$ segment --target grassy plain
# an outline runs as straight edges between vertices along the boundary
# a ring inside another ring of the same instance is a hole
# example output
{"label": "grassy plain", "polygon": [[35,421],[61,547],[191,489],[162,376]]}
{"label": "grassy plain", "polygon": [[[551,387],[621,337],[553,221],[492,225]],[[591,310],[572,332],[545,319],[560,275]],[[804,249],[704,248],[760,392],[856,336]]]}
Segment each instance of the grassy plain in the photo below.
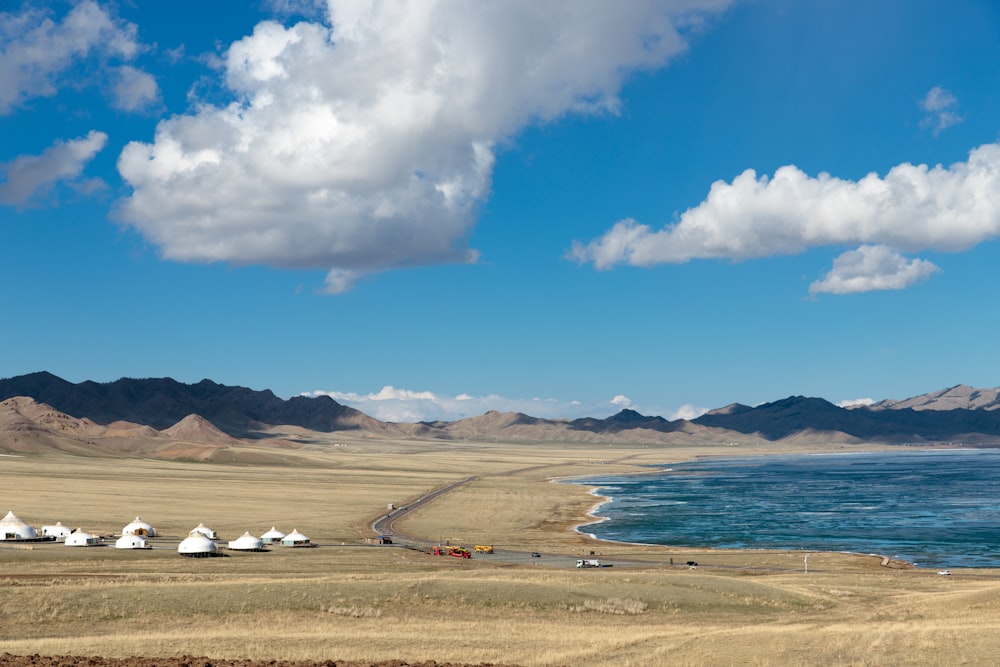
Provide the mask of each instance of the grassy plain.
{"label": "grassy plain", "polygon": [[[882,566],[879,557],[811,553],[806,574],[801,552],[718,552],[599,543],[573,531],[596,501],[583,486],[549,483],[559,477],[641,471],[640,464],[676,461],[697,455],[771,453],[789,449],[771,445],[683,447],[400,442],[335,435],[306,451],[287,453],[291,466],[246,465],[246,455],[227,465],[123,459],[56,457],[0,457],[0,513],[10,509],[34,526],[56,521],[96,533],[114,534],[138,514],[165,535],[154,550],[74,549],[52,544],[0,552],[0,653],[32,654],[206,656],[219,658],[380,660],[395,659],[531,665],[992,665],[1000,651],[1000,572],[956,569],[949,578],[920,570]],[[363,546],[372,521],[385,513],[387,503],[407,504],[430,490],[469,476],[476,478],[415,512],[396,528],[429,539],[543,552],[541,559],[439,558],[404,548]],[[296,527],[322,546],[204,559],[180,559],[170,545],[201,521],[218,531],[223,543],[247,530],[258,535],[274,525],[287,532]],[[634,565],[588,571],[556,566],[557,555],[572,556],[591,551],[605,558],[632,559]],[[698,570],[669,565],[697,559]]]}

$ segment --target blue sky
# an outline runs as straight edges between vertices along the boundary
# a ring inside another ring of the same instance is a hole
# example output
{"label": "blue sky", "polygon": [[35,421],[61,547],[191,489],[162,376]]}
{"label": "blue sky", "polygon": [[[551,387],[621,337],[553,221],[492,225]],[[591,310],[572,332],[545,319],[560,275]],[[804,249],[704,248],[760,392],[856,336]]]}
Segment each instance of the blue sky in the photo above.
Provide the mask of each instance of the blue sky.
{"label": "blue sky", "polygon": [[625,407],[672,418],[736,402],[754,404],[800,394],[840,401],[907,397],[959,384],[1000,386],[1000,358],[993,354],[1000,233],[1000,6],[992,0],[909,1],[675,0],[625,2],[310,2],[306,0],[147,3],[82,1],[0,4],[0,376],[47,370],[71,381],[163,376],[272,390],[281,397],[322,392],[385,420],[455,419],[497,409],[548,417],[607,416]]}

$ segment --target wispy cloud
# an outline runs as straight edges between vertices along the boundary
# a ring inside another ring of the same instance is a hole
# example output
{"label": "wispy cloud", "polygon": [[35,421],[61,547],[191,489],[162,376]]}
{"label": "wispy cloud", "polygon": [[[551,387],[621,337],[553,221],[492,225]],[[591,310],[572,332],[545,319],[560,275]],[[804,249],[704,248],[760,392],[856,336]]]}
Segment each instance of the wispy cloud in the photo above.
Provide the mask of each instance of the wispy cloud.
{"label": "wispy cloud", "polygon": [[921,127],[930,128],[935,136],[945,129],[964,121],[955,110],[958,104],[957,98],[949,91],[939,86],[935,86],[929,90],[920,103],[921,109],[927,113],[921,121]]}
{"label": "wispy cloud", "polygon": [[[6,164],[0,164],[0,172],[5,178],[0,184],[0,203],[10,205],[22,206],[60,182],[74,183],[80,176],[86,164],[105,146],[108,136],[102,132],[92,131],[86,136],[66,141],[57,141],[40,155],[23,155]],[[101,184],[92,180],[80,182],[80,190],[86,192],[92,191]]]}
{"label": "wispy cloud", "polygon": [[[535,417],[554,419],[571,419],[585,417],[604,418],[629,407],[634,407],[629,399],[620,394],[606,401],[586,402],[543,398],[516,399],[496,395],[476,396],[466,393],[450,396],[427,391],[417,391],[386,386],[380,390],[368,394],[320,390],[304,392],[303,396],[326,396],[383,421],[399,422],[452,421],[480,415],[493,410],[501,412],[519,412]],[[686,406],[680,410],[684,415],[691,414],[700,409]]]}
{"label": "wispy cloud", "polygon": [[114,95],[113,106],[124,111],[140,111],[151,107],[159,103],[160,97],[159,87],[154,77],[146,72],[130,66],[122,66],[116,70],[115,80],[113,86]]}
{"label": "wispy cloud", "polygon": [[[250,35],[232,44],[224,56],[222,76],[233,103],[220,106],[194,100],[197,111],[162,120],[151,143],[133,142],[122,151],[117,167],[134,192],[120,207],[120,217],[174,261],[214,261],[329,270],[326,291],[342,293],[364,274],[416,265],[477,262],[478,255],[467,242],[479,208],[490,193],[496,146],[531,123],[546,122],[570,113],[615,113],[620,105],[618,93],[629,72],[660,67],[687,47],[683,32],[693,19],[723,10],[731,0],[638,0],[626,3],[587,0],[559,3],[516,0],[494,3],[423,0],[419,2],[329,3],[327,21],[303,21],[290,26],[261,21]],[[307,6],[299,0],[268,0],[274,11],[300,13]]]}
{"label": "wispy cloud", "polygon": [[133,24],[115,19],[99,4],[90,0],[84,0],[73,7],[61,20],[55,21],[47,11],[28,7],[18,14],[0,12],[0,115],[8,114],[32,98],[56,95],[60,86],[68,84],[66,74],[74,64],[87,58],[131,60],[143,49],[137,39],[137,27]]}
{"label": "wispy cloud", "polygon": [[815,247],[861,244],[865,247],[844,255],[827,279],[814,284],[813,291],[850,291],[839,278],[856,271],[854,285],[875,289],[899,289],[930,275],[937,268],[922,260],[902,261],[900,251],[962,251],[1000,235],[1000,144],[986,144],[971,151],[968,160],[950,166],[899,164],[882,177],[872,173],[855,182],[822,173],[812,178],[793,165],[779,168],[771,178],[748,169],[731,182],[715,181],[704,201],[680,215],[678,220],[657,231],[632,219],[621,220],[601,237],[587,243],[575,242],[567,257],[605,270],[621,264],[644,267],[714,258],[741,260],[796,254]]}

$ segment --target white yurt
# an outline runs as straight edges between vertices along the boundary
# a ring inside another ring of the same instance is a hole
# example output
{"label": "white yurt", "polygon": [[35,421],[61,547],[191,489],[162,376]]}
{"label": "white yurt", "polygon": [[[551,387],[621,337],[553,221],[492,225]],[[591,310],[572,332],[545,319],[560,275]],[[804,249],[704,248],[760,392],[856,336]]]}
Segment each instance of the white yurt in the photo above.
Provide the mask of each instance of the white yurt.
{"label": "white yurt", "polygon": [[193,530],[178,546],[178,553],[183,556],[192,557],[207,557],[216,554],[216,544],[202,532],[198,530]]}
{"label": "white yurt", "polygon": [[207,527],[203,523],[199,523],[199,525],[192,530],[191,533],[198,532],[207,538],[211,540],[217,539],[217,532]]}
{"label": "white yurt", "polygon": [[97,536],[78,529],[65,538],[65,546],[82,547],[97,546],[101,544],[101,539]]}
{"label": "white yurt", "polygon": [[0,541],[34,540],[39,538],[36,530],[14,515],[12,511],[9,511],[0,521]]}
{"label": "white yurt", "polygon": [[122,529],[122,535],[135,535],[148,537],[152,537],[156,536],[156,531],[154,527],[137,516],[134,520]]}
{"label": "white yurt", "polygon": [[41,532],[43,537],[53,538],[58,541],[62,541],[72,533],[72,529],[68,528],[58,521],[53,525],[48,525],[42,526]]}
{"label": "white yurt", "polygon": [[115,548],[120,549],[150,549],[147,539],[141,535],[128,533],[130,534],[124,534],[115,541]]}
{"label": "white yurt", "polygon": [[261,536],[261,539],[264,544],[280,543],[286,534],[273,527]]}
{"label": "white yurt", "polygon": [[309,538],[295,529],[293,531],[285,536],[281,541],[282,546],[302,547],[307,546],[311,546]]}
{"label": "white yurt", "polygon": [[252,535],[247,530],[243,535],[236,539],[228,542],[228,547],[230,550],[245,551],[262,551],[264,547],[262,540]]}

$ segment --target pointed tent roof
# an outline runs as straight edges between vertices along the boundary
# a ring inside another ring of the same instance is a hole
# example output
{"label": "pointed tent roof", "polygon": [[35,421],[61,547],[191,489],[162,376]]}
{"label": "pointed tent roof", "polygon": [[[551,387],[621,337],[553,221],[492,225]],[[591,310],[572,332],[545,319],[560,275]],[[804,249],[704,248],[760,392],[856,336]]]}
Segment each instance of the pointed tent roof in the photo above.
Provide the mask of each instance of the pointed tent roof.
{"label": "pointed tent roof", "polygon": [[259,550],[263,548],[263,540],[250,534],[248,530],[245,533],[235,540],[229,542],[228,545],[229,549],[236,550],[246,550],[248,551]]}
{"label": "pointed tent roof", "polygon": [[200,533],[206,537],[210,539],[215,539],[217,535],[216,531],[207,527],[202,523],[200,522],[197,527],[196,527],[191,531],[192,533],[196,532]]}
{"label": "pointed tent roof", "polygon": [[278,530],[272,525],[272,528],[261,536],[261,539],[266,542],[273,541],[279,541],[285,537],[285,533]]}
{"label": "pointed tent roof", "polygon": [[199,530],[195,529],[178,545],[178,553],[182,555],[209,555],[216,552],[216,547],[215,543]]}
{"label": "pointed tent roof", "polygon": [[282,544],[308,543],[310,541],[309,538],[295,529],[293,531],[285,536],[282,540]]}
{"label": "pointed tent roof", "polygon": [[0,521],[0,525],[27,525],[20,519],[10,510]]}
{"label": "pointed tent roof", "polygon": [[154,527],[137,516],[134,520],[123,528],[122,535],[143,533],[149,536],[155,536],[156,532]]}
{"label": "pointed tent roof", "polygon": [[4,539],[4,535],[11,533],[15,534],[18,539],[34,539],[38,537],[37,533],[34,528],[30,526],[16,516],[12,511],[9,511],[0,521],[0,539]]}

